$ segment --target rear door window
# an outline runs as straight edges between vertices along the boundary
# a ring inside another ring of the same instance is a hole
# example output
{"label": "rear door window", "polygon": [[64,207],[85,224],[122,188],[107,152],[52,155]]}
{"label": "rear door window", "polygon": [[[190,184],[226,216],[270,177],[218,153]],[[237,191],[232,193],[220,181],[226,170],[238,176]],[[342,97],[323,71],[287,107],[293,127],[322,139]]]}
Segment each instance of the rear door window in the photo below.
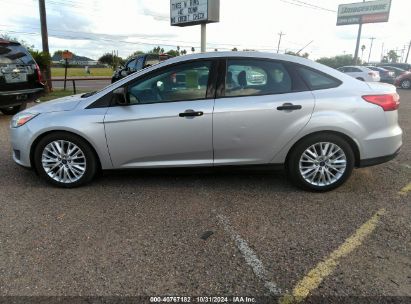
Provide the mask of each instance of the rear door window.
{"label": "rear door window", "polygon": [[286,93],[292,91],[292,80],[290,75],[285,67],[282,63],[268,60],[246,59],[233,59],[227,61],[227,67],[225,89],[225,96],[229,97],[236,96],[249,96],[275,94]]}

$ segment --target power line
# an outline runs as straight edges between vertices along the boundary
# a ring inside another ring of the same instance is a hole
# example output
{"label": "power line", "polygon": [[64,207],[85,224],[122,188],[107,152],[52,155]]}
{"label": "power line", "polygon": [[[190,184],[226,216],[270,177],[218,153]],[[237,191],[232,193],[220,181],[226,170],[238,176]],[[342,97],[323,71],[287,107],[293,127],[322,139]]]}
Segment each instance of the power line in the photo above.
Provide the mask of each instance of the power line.
{"label": "power line", "polygon": [[338,11],[334,10],[333,10],[326,8],[311,4],[303,1],[297,0],[291,0],[291,1],[300,3],[310,7],[318,9],[327,11],[336,13]]}
{"label": "power line", "polygon": [[313,9],[321,11],[333,12],[333,13],[337,12],[335,11],[321,7],[317,6],[302,4],[306,2],[290,2],[293,1],[298,1],[296,0],[279,0],[282,2],[293,5],[300,7]]}

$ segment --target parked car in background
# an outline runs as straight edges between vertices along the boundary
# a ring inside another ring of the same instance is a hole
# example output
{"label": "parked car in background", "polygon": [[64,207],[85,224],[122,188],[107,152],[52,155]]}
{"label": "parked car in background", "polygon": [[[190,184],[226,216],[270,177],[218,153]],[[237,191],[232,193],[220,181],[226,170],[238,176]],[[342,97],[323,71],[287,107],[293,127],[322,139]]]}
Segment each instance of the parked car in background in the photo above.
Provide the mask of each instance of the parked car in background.
{"label": "parked car in background", "polygon": [[394,84],[398,87],[402,88],[403,89],[410,89],[411,87],[411,73],[405,73],[396,78],[396,79]]}
{"label": "parked car in background", "polygon": [[380,76],[378,71],[374,71],[366,67],[362,66],[344,66],[337,69],[338,70],[357,79],[362,81],[373,82],[379,82],[380,80]]}
{"label": "parked car in background", "polygon": [[376,66],[379,66],[383,67],[385,66],[389,66],[402,69],[403,70],[411,72],[411,64],[405,63],[381,63]]}
{"label": "parked car in background", "polygon": [[396,156],[402,144],[402,131],[398,124],[399,97],[394,86],[360,81],[331,68],[301,57],[258,52],[212,52],[177,57],[137,72],[97,92],[62,98],[35,106],[14,116],[11,123],[11,141],[14,161],[23,166],[35,168],[39,175],[52,184],[62,187],[76,187],[91,181],[98,170],[144,168],[241,166],[250,165],[283,166],[295,184],[305,189],[320,191],[331,190],[343,184],[349,177],[354,167],[365,167],[388,161]]}
{"label": "parked car in background", "polygon": [[395,73],[392,71],[390,71],[381,67],[367,66],[367,68],[371,69],[371,70],[379,72],[380,77],[380,81],[385,83],[394,84],[395,80]]}
{"label": "parked car in background", "polygon": [[2,39],[0,39],[0,111],[7,115],[12,115],[26,108],[27,103],[36,99],[44,93],[44,85],[42,82],[40,69],[26,48],[19,43]]}
{"label": "parked car in background", "polygon": [[146,67],[148,67],[170,58],[169,54],[144,54],[131,58],[125,63],[124,67],[121,67],[115,71],[112,77],[112,83],[113,83],[133,73]]}
{"label": "parked car in background", "polygon": [[398,77],[404,74],[409,73],[409,72],[403,69],[397,67],[387,66],[381,66],[381,67],[390,71],[393,71],[395,73],[395,77]]}

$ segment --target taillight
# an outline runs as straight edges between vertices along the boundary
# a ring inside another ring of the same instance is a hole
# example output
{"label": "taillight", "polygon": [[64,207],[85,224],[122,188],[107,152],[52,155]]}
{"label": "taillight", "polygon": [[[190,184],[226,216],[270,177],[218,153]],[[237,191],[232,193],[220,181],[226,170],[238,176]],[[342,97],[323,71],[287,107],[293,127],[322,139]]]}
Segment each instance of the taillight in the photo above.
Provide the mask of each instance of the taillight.
{"label": "taillight", "polygon": [[366,101],[377,105],[382,107],[384,111],[393,111],[398,109],[400,104],[399,98],[400,99],[399,95],[396,93],[392,94],[376,95],[366,95],[361,97]]}
{"label": "taillight", "polygon": [[372,72],[369,72],[368,75],[374,77],[376,76],[376,73]]}
{"label": "taillight", "polygon": [[42,82],[42,78],[41,71],[38,65],[39,64],[36,64],[36,68],[38,81],[40,83]]}

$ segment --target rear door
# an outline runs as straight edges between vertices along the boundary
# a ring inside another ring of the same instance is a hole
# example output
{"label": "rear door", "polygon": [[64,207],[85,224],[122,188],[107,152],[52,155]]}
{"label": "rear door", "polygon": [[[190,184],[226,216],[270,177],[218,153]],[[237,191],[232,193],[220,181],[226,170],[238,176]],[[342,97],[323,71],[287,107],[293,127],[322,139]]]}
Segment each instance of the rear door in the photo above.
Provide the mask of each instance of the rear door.
{"label": "rear door", "polygon": [[308,122],[314,107],[314,97],[292,66],[287,63],[273,60],[248,58],[234,59],[225,61],[226,68],[223,72],[224,78],[219,80],[223,88],[218,90],[218,97],[215,102],[213,121],[213,131],[214,165],[247,164],[254,164],[269,163],[273,158]]}

